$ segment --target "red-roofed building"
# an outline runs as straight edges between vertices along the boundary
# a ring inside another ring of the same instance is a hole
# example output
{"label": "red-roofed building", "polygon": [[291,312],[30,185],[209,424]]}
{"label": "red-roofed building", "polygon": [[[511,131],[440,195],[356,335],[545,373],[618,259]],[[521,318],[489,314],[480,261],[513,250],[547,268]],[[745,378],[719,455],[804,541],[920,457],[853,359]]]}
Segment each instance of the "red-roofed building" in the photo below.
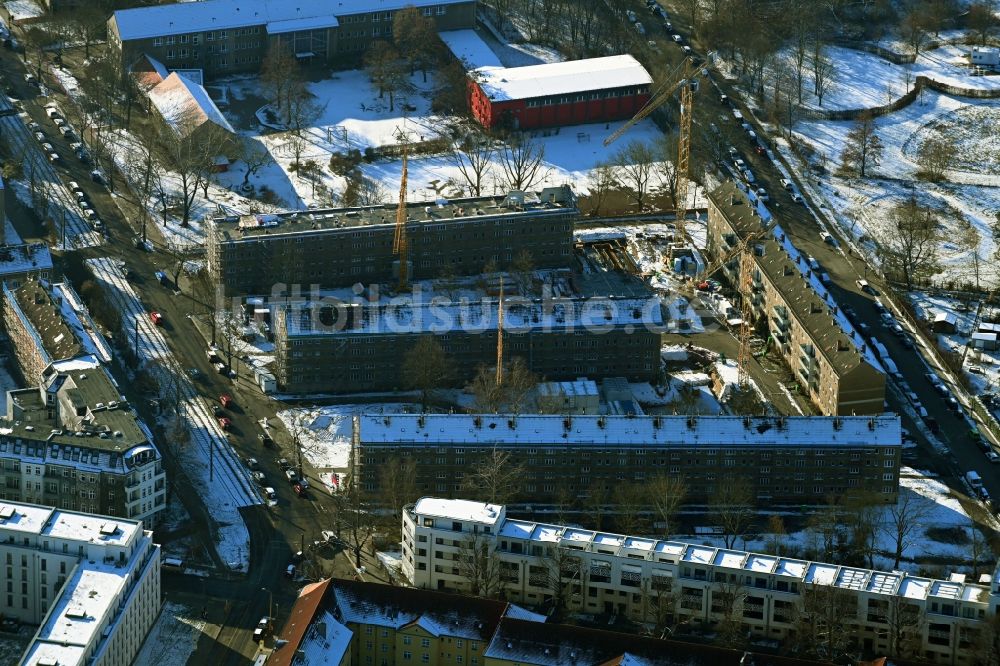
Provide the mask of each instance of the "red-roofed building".
{"label": "red-roofed building", "polygon": [[511,68],[484,66],[470,71],[470,105],[475,118],[486,128],[503,127],[523,129],[606,122],[631,118],[649,100],[652,78],[642,65],[630,55],[615,56]]}

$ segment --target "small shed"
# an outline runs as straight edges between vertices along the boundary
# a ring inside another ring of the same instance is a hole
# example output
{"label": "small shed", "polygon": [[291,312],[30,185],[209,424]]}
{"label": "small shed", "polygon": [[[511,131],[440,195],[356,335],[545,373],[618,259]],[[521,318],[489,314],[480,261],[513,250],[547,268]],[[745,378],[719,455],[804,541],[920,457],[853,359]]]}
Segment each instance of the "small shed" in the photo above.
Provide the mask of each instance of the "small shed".
{"label": "small shed", "polygon": [[953,333],[957,330],[958,318],[954,313],[942,312],[935,315],[933,319],[932,326],[933,330],[938,333]]}
{"label": "small shed", "polygon": [[971,340],[973,348],[988,351],[995,351],[998,347],[998,333],[988,333],[978,332],[971,335]]}
{"label": "small shed", "polygon": [[974,46],[970,53],[970,63],[977,67],[995,69],[1000,67],[1000,49],[994,47],[978,46]]}
{"label": "small shed", "polygon": [[264,394],[269,394],[273,393],[277,390],[276,380],[273,374],[267,371],[254,368],[254,373],[259,387]]}

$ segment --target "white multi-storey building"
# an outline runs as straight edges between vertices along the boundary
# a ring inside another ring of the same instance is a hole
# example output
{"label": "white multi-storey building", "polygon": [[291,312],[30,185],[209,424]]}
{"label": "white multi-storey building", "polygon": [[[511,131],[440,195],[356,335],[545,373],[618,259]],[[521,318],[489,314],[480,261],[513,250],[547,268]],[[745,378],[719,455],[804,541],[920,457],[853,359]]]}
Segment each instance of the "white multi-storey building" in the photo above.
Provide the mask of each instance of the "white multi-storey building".
{"label": "white multi-storey building", "polygon": [[838,624],[837,632],[853,637],[852,647],[873,653],[930,660],[937,663],[972,664],[992,632],[1000,597],[997,581],[990,586],[966,583],[961,575],[942,581],[896,571],[884,572],[722,548],[615,534],[507,518],[505,506],[425,497],[403,511],[403,574],[414,587],[501,595],[515,603],[564,607],[571,612],[619,614],[638,622],[671,625],[687,624],[711,629],[728,620],[743,633],[773,640],[801,640],[807,625]]}
{"label": "white multi-storey building", "polygon": [[160,608],[160,550],[140,521],[60,510],[37,505],[0,501],[0,615],[40,626],[22,658],[21,665],[48,665],[129,666],[137,653]]}

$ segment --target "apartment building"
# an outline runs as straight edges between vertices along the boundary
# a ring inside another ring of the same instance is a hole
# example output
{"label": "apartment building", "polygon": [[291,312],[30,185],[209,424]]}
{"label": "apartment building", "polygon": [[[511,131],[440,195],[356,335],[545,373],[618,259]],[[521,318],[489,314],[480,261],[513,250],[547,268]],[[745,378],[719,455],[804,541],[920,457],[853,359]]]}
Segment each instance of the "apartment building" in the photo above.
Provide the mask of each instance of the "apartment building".
{"label": "apartment building", "polygon": [[207,77],[258,71],[270,46],[275,43],[285,44],[300,61],[332,64],[345,59],[355,59],[378,39],[392,39],[393,16],[397,11],[412,6],[434,21],[439,30],[475,28],[476,0],[344,0],[334,3],[327,0],[206,0],[202,2],[163,4],[115,11],[108,21],[109,43],[118,51],[125,68],[146,53],[173,69],[202,69]]}
{"label": "apartment building", "polygon": [[583,501],[596,491],[609,498],[622,483],[642,483],[661,475],[683,477],[690,502],[706,502],[723,485],[737,478],[751,485],[758,502],[768,505],[817,505],[854,487],[878,493],[887,503],[897,501],[901,452],[901,430],[898,416],[862,417],[605,416],[585,415],[396,414],[354,416],[352,462],[358,483],[377,497],[382,491],[379,469],[395,456],[414,461],[417,491],[452,497],[461,492],[462,478],[497,450],[511,453],[511,463],[524,469],[517,500],[537,507],[574,497]]}
{"label": "apartment building", "polygon": [[[406,389],[401,358],[425,336],[433,336],[440,344],[454,369],[452,384],[460,387],[472,380],[481,365],[496,366],[501,298],[484,296],[479,300],[445,304],[435,299],[391,305],[379,304],[356,304],[348,307],[345,325],[317,325],[318,316],[312,310],[299,308],[279,309],[275,325],[275,375],[280,390],[291,393],[381,391]],[[660,336],[664,326],[658,298],[591,298],[577,297],[538,302],[503,303],[503,328],[505,359],[521,358],[530,370],[549,379],[570,379],[585,374],[595,377],[626,377],[633,381],[651,381],[659,371]]]}
{"label": "apartment building", "polygon": [[[296,286],[305,292],[315,285],[321,290],[359,283],[385,281],[398,274],[398,257],[393,251],[397,205],[393,204],[375,207],[312,210],[266,215],[231,216],[212,219],[207,230],[206,258],[208,270],[225,295],[281,295]],[[410,279],[437,278],[445,269],[455,275],[478,274],[491,261],[501,270],[508,267],[523,249],[530,252],[535,268],[554,268],[568,265],[571,256],[573,223],[579,216],[572,191],[568,187],[548,188],[535,195],[511,194],[507,196],[444,200],[407,205]]]}
{"label": "apartment building", "polygon": [[[789,366],[803,391],[825,416],[876,414],[884,412],[885,374],[875,355],[835,302],[806,256],[795,248],[779,226],[773,232],[753,243],[750,304],[754,322],[765,325],[775,348]],[[715,258],[730,251],[749,235],[758,233],[771,221],[770,214],[756,196],[745,192],[735,182],[727,182],[709,194],[707,249]],[[721,269],[731,285],[739,284],[740,259],[736,256]]]}
{"label": "apartment building", "polygon": [[94,324],[80,298],[68,283],[50,284],[31,275],[22,285],[14,289],[5,281],[2,287],[2,318],[4,330],[10,339],[18,369],[28,383],[41,383],[45,369],[52,363],[90,354],[105,362],[111,361],[110,348]]}
{"label": "apartment building", "polygon": [[44,372],[40,386],[10,391],[6,395],[6,413],[0,420],[0,501],[15,501],[51,505],[64,509],[98,513],[151,523],[165,507],[166,486],[162,459],[147,428],[125,401],[113,379],[94,357],[83,357],[51,364]]}
{"label": "apartment building", "polygon": [[[407,580],[416,588],[469,592],[474,586],[495,585],[494,592],[513,602],[548,608],[560,606],[571,612],[617,614],[634,621],[669,626],[689,625],[710,632],[729,621],[743,635],[792,644],[817,623],[821,631],[847,632],[854,637],[850,650],[949,664],[974,664],[993,628],[1000,599],[1000,584],[971,585],[960,574],[943,581],[896,572],[882,572],[777,556],[512,519],[504,506],[427,497],[404,509],[402,571]],[[471,543],[478,553],[487,553],[494,565],[465,566]]]}
{"label": "apartment building", "polygon": [[130,666],[160,610],[160,551],[141,521],[62,510],[47,506],[0,500],[0,560],[5,566],[0,567],[0,614],[39,627],[19,662],[25,666]]}
{"label": "apartment building", "polygon": [[[303,587],[266,663],[272,666],[315,664],[383,666],[414,664],[477,666],[606,666],[612,664],[636,666],[746,666],[745,652],[547,622],[546,617],[504,601],[341,579],[329,579]],[[804,666],[807,662],[769,655],[756,657],[758,666]]]}
{"label": "apartment building", "polygon": [[[25,243],[18,234],[10,221],[4,217],[0,226],[0,280],[13,289],[30,278],[48,280],[52,276],[53,262],[48,247],[43,243]],[[0,185],[0,211],[4,210],[4,189]]]}

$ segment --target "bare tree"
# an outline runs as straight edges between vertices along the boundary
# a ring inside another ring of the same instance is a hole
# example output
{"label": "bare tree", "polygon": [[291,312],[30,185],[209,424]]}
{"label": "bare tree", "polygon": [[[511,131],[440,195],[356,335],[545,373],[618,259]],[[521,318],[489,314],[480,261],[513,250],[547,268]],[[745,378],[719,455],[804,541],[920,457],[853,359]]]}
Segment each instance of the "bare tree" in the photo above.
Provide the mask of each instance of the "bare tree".
{"label": "bare tree", "polygon": [[494,597],[500,593],[503,585],[501,559],[496,556],[497,540],[477,532],[469,535],[458,544],[459,550],[456,561],[460,575],[468,581],[470,588],[470,592],[473,596]]}
{"label": "bare tree", "polygon": [[807,529],[813,536],[816,550],[819,554],[819,559],[826,561],[834,560],[834,554],[839,551],[838,546],[842,536],[842,508],[839,504],[839,498],[831,495],[826,498],[826,503],[819,509],[810,515],[807,522]]}
{"label": "bare tree", "polygon": [[496,366],[481,365],[468,388],[474,398],[476,410],[488,413],[504,411],[514,414],[522,413],[528,394],[538,383],[539,377],[528,369],[522,358],[516,357],[505,364],[500,383],[496,382]]}
{"label": "bare tree", "polygon": [[845,651],[853,635],[848,629],[849,618],[855,617],[857,613],[857,599],[846,591],[831,585],[809,583],[802,586],[801,595],[802,599],[795,621],[795,639],[802,654],[818,657],[824,660],[840,657]]}
{"label": "bare tree", "polygon": [[489,139],[485,137],[469,137],[456,145],[452,154],[452,161],[468,185],[470,195],[477,197],[482,195],[484,180],[489,174],[495,153],[495,149]]}
{"label": "bare tree", "polygon": [[946,171],[950,169],[957,155],[957,148],[954,143],[937,136],[932,136],[923,140],[918,149],[917,155],[920,168],[917,174],[927,180],[936,182],[945,178]]}
{"label": "bare tree", "polygon": [[911,47],[916,55],[918,55],[927,38],[927,29],[929,21],[929,17],[924,6],[914,4],[908,13],[904,16],[900,25],[901,32],[904,39]]}
{"label": "bare tree", "polygon": [[845,145],[841,157],[845,169],[853,167],[861,178],[865,178],[868,165],[879,165],[883,149],[881,139],[877,133],[874,118],[870,113],[863,113],[858,118],[851,130],[847,133]]}
{"label": "bare tree", "polygon": [[744,640],[742,628],[743,611],[748,593],[737,575],[731,574],[727,577],[723,574],[722,579],[717,579],[710,590],[711,598],[711,611],[719,617],[717,626],[720,642],[727,647],[740,647]]}
{"label": "bare tree", "polygon": [[634,139],[615,154],[614,163],[618,169],[620,182],[630,190],[637,206],[641,209],[644,205],[656,159],[653,151],[647,143]]}
{"label": "bare tree", "polygon": [[365,54],[364,59],[365,69],[379,93],[380,100],[387,92],[389,96],[390,111],[394,110],[396,94],[405,94],[410,88],[405,63],[401,60],[398,52],[387,41],[379,40],[374,42]]}
{"label": "bare tree", "polygon": [[915,543],[924,526],[924,521],[928,514],[928,507],[917,493],[910,491],[901,492],[897,503],[888,507],[888,519],[883,531],[894,543],[894,569],[898,568],[904,552]]}
{"label": "bare tree", "polygon": [[245,139],[240,152],[239,159],[243,161],[246,167],[242,183],[242,189],[246,189],[249,184],[250,178],[255,175],[262,168],[274,162],[272,155],[262,143],[255,139]]}
{"label": "bare tree", "polygon": [[633,483],[621,483],[616,486],[613,495],[613,500],[615,507],[615,523],[618,530],[624,534],[637,535],[645,535],[648,531],[649,522],[648,501],[645,490],[641,485]]}
{"label": "bare tree", "polygon": [[411,76],[417,67],[421,69],[425,84],[427,80],[427,68],[433,59],[435,48],[439,41],[435,24],[432,18],[423,15],[417,8],[410,6],[394,13],[392,29],[394,42],[400,53],[405,56]]}
{"label": "bare tree", "polygon": [[959,213],[959,229],[956,236],[955,243],[958,249],[969,255],[970,265],[975,282],[975,287],[978,292],[981,287],[981,271],[982,259],[981,250],[983,238],[977,227],[970,222],[965,216]]}
{"label": "bare tree", "polygon": [[814,40],[811,60],[814,88],[814,94],[817,98],[818,105],[822,108],[824,96],[830,89],[835,68],[833,61],[826,54],[824,44],[818,40]]}
{"label": "bare tree", "polygon": [[403,457],[395,454],[379,467],[378,473],[379,477],[380,498],[388,505],[391,511],[390,520],[390,525],[399,528],[398,517],[403,507],[419,498],[419,491],[417,485],[417,467],[416,460],[411,457]]}
{"label": "bare tree", "polygon": [[987,2],[975,2],[969,5],[966,17],[966,24],[971,30],[977,34],[981,45],[985,45],[988,39],[996,29],[998,24],[997,10],[994,2],[991,0]]}
{"label": "bare tree", "polygon": [[772,554],[780,556],[784,548],[787,531],[783,518],[777,514],[773,514],[768,517],[766,533],[767,531],[768,545],[767,551]]}
{"label": "bare tree", "polygon": [[662,525],[662,533],[669,539],[672,529],[676,527],[674,523],[677,514],[684,502],[688,492],[687,485],[681,477],[661,474],[649,481],[646,489],[650,502],[654,509],[656,517]]}
{"label": "bare tree", "polygon": [[726,548],[733,548],[738,538],[744,537],[747,531],[752,525],[754,517],[754,497],[752,489],[745,480],[738,478],[725,478],[716,486],[709,503],[709,513],[712,521],[722,529],[722,535]]}
{"label": "bare tree", "polygon": [[461,487],[468,491],[474,491],[484,498],[487,502],[495,504],[507,504],[519,494],[524,475],[524,467],[513,460],[512,455],[509,451],[493,448],[483,459],[479,460],[469,473],[462,478]]}
{"label": "bare tree", "polygon": [[608,195],[618,186],[618,182],[614,167],[604,162],[598,164],[592,172],[591,181],[591,186],[588,192],[588,202],[590,206],[589,214],[593,216],[600,216],[604,203]]}
{"label": "bare tree", "polygon": [[302,86],[302,77],[299,65],[287,43],[283,43],[279,40],[275,40],[269,48],[261,64],[261,72],[260,79],[266,96],[272,105],[277,114],[279,119],[287,119],[289,115],[290,100],[295,90]]}
{"label": "bare tree", "polygon": [[869,601],[868,618],[886,626],[888,642],[888,656],[904,659],[919,657],[922,646],[922,635],[923,614],[918,606],[909,601],[902,595],[894,594],[885,599],[874,600],[874,605]]}
{"label": "bare tree", "polygon": [[454,368],[452,360],[447,356],[444,349],[433,335],[425,335],[419,339],[409,351],[404,355],[401,371],[403,383],[407,388],[419,390],[421,394],[421,403],[424,410],[428,408],[430,400],[434,391],[448,384],[454,376]]}
{"label": "bare tree", "polygon": [[678,136],[673,133],[666,133],[656,142],[656,149],[658,153],[655,165],[655,171],[660,177],[663,189],[668,195],[675,208],[678,204],[676,200],[679,174],[677,169],[678,151]]}
{"label": "bare tree", "polygon": [[375,206],[387,203],[392,199],[392,194],[386,186],[381,181],[362,176],[356,192],[356,203],[353,205],[364,206]]}
{"label": "bare tree", "polygon": [[377,530],[378,522],[377,516],[368,509],[368,497],[360,485],[360,480],[353,476],[349,475],[340,492],[336,493],[333,497],[336,508],[336,532],[339,537],[347,542],[354,556],[355,567],[360,568],[362,564],[361,558],[365,546],[368,541]]}
{"label": "bare tree", "polygon": [[856,557],[863,558],[868,568],[875,568],[874,559],[877,553],[877,542],[883,526],[883,510],[884,506],[878,493],[855,490],[851,489],[843,498],[845,510],[843,514],[848,522],[847,526],[851,536],[851,547]]}
{"label": "bare tree", "polygon": [[529,570],[529,576],[537,576],[537,580],[547,591],[551,596],[553,609],[557,613],[565,611],[570,600],[574,597],[579,597],[582,587],[583,567],[580,558],[568,549],[556,546],[546,548],[544,555],[537,557]]}
{"label": "bare tree", "polygon": [[504,147],[498,151],[499,164],[506,189],[510,190],[527,191],[545,178],[550,170],[546,165],[544,159],[545,148],[543,144],[531,141],[519,135],[510,138]]}
{"label": "bare tree", "polygon": [[876,238],[888,269],[897,274],[904,280],[907,290],[912,290],[915,279],[932,274],[938,270],[938,255],[941,238],[937,221],[930,210],[920,205],[914,195],[910,198],[896,205],[889,213]]}

